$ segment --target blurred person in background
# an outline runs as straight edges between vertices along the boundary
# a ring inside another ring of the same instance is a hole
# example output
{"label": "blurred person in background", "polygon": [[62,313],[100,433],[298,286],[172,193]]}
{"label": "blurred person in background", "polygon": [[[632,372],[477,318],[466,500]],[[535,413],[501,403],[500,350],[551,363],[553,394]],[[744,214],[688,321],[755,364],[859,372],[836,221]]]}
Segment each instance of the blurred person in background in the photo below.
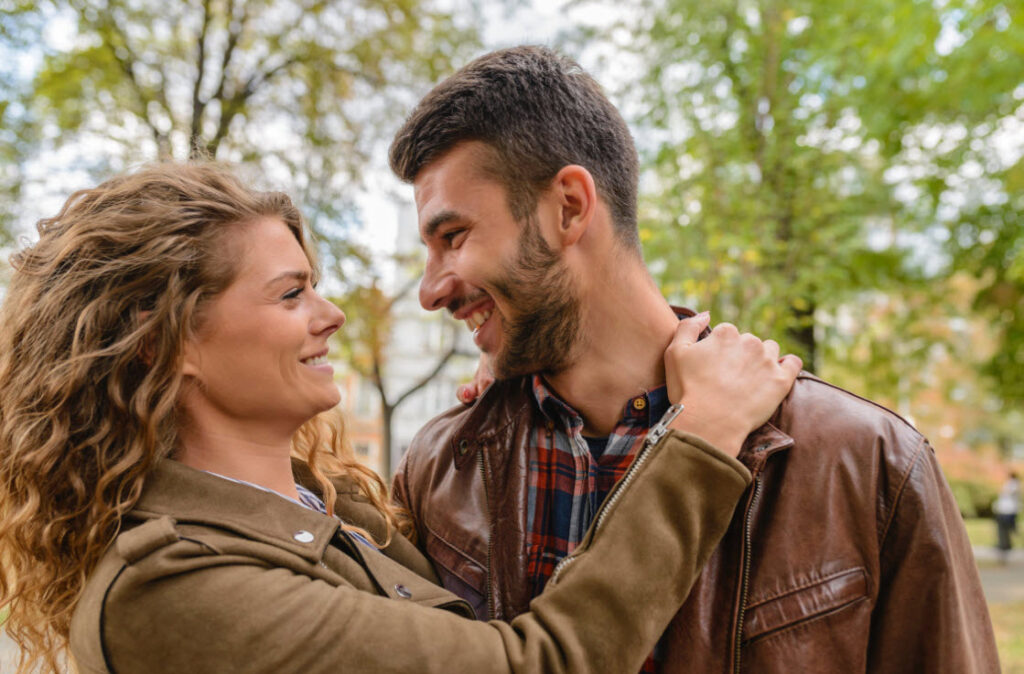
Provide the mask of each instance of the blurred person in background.
{"label": "blurred person in background", "polygon": [[1017,532],[1017,518],[1021,508],[1021,491],[1017,473],[1012,471],[1004,483],[997,498],[994,502],[992,507],[997,527],[997,547],[1000,552],[1000,557],[1003,563],[1007,561],[1012,545],[1012,538]]}
{"label": "blurred person in background", "polygon": [[58,670],[68,645],[77,670],[84,673],[281,672],[618,672],[637,668],[682,601],[725,527],[750,474],[734,457],[740,448],[731,439],[761,425],[789,389],[801,363],[793,357],[779,361],[777,347],[754,338],[695,340],[707,321],[685,321],[667,354],[674,403],[728,412],[739,427],[697,437],[687,414],[665,419],[661,440],[653,442],[552,587],[511,624],[478,622],[467,603],[441,588],[428,562],[404,536],[409,522],[390,502],[381,479],[355,461],[331,412],[341,397],[327,359],[329,337],[344,325],[344,313],[316,292],[317,267],[298,211],[284,194],[250,190],[222,166],[165,163],[72,194],[59,213],[38,223],[39,240],[12,257],[14,271],[0,314],[0,605],[10,610],[4,627],[22,649],[21,671]]}

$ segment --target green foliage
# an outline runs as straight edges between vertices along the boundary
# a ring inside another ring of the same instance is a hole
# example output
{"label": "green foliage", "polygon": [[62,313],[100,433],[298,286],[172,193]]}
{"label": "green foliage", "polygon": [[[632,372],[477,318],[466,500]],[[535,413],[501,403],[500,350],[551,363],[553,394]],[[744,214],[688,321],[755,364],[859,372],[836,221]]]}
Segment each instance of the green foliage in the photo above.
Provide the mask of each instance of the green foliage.
{"label": "green foliage", "polygon": [[[668,296],[779,340],[785,350],[797,351],[810,369],[828,362],[844,361],[849,371],[870,372],[875,386],[905,384],[905,373],[923,367],[940,332],[937,320],[981,311],[994,325],[1001,343],[986,368],[1003,399],[1024,399],[1024,331],[1022,327],[1022,167],[1024,20],[1018,6],[993,0],[820,2],[807,0],[638,0],[625,3],[630,19],[606,33],[635,55],[646,71],[621,93],[636,111],[643,166],[640,233],[650,265]],[[982,280],[972,306],[952,306],[943,292],[946,280],[963,271]],[[851,334],[850,320],[887,320],[885,327],[857,321]],[[872,312],[879,300],[900,311]]]}
{"label": "green foliage", "polygon": [[[955,498],[962,517],[967,518],[985,518],[990,520],[993,516],[992,505],[998,494],[998,490],[991,485],[974,481],[958,480],[953,479],[948,482]],[[994,529],[994,523],[989,523]]]}

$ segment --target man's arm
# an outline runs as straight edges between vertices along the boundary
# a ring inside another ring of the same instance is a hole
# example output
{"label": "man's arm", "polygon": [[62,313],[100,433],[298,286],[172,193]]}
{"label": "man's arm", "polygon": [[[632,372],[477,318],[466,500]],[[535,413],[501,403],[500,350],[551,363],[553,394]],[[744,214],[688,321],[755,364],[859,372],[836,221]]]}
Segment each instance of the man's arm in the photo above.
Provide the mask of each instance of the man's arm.
{"label": "man's arm", "polygon": [[900,476],[902,485],[882,530],[880,591],[872,620],[872,632],[868,672],[957,672],[963,674],[999,672],[999,665],[992,627],[971,547],[955,501],[928,443],[922,438],[907,473]]}

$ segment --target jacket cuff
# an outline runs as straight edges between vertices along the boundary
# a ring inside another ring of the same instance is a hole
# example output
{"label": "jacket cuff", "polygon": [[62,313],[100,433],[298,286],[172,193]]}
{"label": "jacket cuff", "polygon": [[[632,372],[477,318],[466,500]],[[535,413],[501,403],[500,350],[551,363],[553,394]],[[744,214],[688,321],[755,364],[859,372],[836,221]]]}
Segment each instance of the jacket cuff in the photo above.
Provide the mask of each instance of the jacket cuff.
{"label": "jacket cuff", "polygon": [[670,429],[665,439],[670,438],[690,445],[695,448],[700,450],[716,460],[724,464],[736,472],[743,480],[745,485],[749,485],[752,480],[751,472],[737,458],[722,451],[699,436],[675,429]]}

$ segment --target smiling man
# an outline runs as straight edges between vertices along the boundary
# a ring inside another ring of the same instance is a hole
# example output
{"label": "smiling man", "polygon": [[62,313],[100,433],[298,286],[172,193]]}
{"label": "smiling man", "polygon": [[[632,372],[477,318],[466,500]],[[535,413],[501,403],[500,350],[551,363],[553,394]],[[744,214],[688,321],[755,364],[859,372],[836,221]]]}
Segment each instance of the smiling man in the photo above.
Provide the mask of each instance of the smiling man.
{"label": "smiling man", "polygon": [[[413,185],[427,260],[419,296],[424,309],[449,311],[473,330],[476,344],[489,355],[498,380],[471,407],[454,409],[432,421],[418,435],[395,476],[395,497],[413,513],[422,549],[430,556],[446,586],[474,604],[480,618],[508,619],[526,610],[560,561],[578,545],[599,505],[667,406],[663,354],[686,310],[675,309],[664,300],[642,261],[636,225],[637,154],[627,126],[596,83],[577,64],[544,48],[522,47],[486,54],[441,83],[422,100],[393,141],[390,158],[393,171]],[[741,458],[755,478],[726,535],[644,671],[873,672],[997,672],[993,635],[973,558],[955,503],[926,440],[906,422],[886,409],[804,374],[768,424],[744,439]],[[701,409],[698,396],[687,412],[710,433],[729,427],[728,411]]]}

